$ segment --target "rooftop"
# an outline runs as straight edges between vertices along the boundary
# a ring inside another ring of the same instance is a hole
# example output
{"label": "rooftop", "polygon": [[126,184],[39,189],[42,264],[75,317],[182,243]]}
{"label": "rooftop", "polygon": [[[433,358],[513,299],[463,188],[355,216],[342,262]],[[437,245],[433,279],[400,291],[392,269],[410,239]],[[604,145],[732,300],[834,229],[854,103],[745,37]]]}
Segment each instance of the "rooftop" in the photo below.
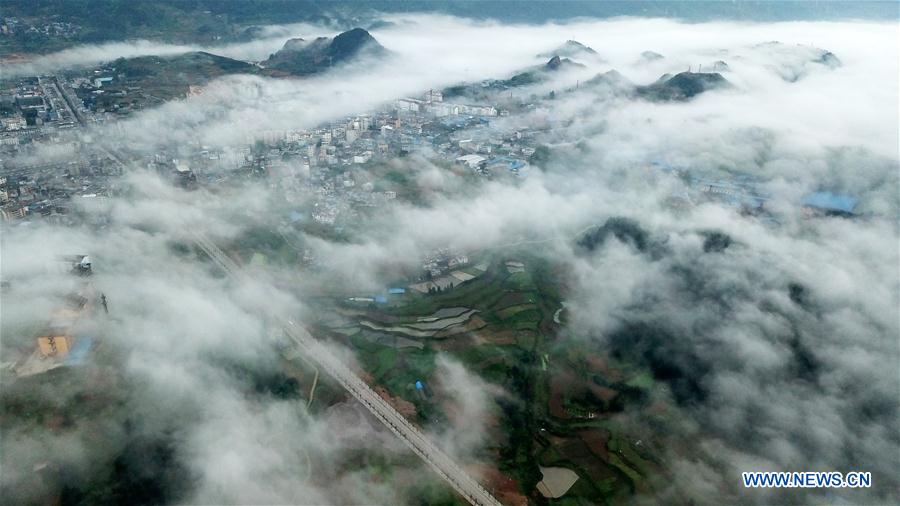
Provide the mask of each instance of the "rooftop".
{"label": "rooftop", "polygon": [[822,191],[824,192],[816,192],[806,195],[803,199],[803,205],[819,209],[830,211],[837,211],[852,214],[858,203],[858,199],[852,196],[845,194],[840,194]]}

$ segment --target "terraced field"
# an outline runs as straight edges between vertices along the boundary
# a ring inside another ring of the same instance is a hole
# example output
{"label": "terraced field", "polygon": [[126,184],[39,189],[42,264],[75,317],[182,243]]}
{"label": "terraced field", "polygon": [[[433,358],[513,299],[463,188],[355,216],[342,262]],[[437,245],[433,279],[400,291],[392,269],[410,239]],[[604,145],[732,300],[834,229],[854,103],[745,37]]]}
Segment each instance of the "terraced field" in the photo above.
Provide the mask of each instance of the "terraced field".
{"label": "terraced field", "polygon": [[[361,365],[375,383],[415,406],[416,422],[428,425],[451,423],[444,403],[431,387],[443,380],[437,373],[436,358],[439,353],[450,355],[486,381],[494,384],[510,395],[496,400],[498,423],[489,428],[489,440],[483,458],[496,466],[489,474],[505,487],[516,486],[523,496],[541,504],[547,494],[566,504],[610,504],[625,501],[633,492],[650,486],[647,477],[658,475],[660,466],[645,442],[629,432],[621,418],[625,406],[643,410],[657,385],[648,371],[632,369],[611,359],[588,343],[568,336],[565,324],[553,318],[564,305],[552,267],[525,254],[515,258],[493,257],[474,270],[479,275],[440,293],[424,293],[408,290],[400,303],[359,305],[343,303],[327,321],[327,330],[355,347]],[[552,477],[538,488],[543,477],[540,467],[569,469],[561,486]]]}

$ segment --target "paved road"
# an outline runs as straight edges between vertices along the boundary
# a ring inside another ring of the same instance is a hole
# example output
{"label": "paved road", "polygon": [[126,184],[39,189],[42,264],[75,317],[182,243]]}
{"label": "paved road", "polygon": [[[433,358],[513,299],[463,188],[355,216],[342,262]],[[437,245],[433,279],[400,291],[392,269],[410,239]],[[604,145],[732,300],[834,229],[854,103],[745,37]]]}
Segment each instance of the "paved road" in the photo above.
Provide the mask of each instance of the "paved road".
{"label": "paved road", "polygon": [[86,126],[86,122],[80,111],[77,101],[70,96],[64,86],[60,82],[57,76],[53,76],[52,81],[54,85],[65,102],[66,105],[73,116],[81,126]]}
{"label": "paved road", "polygon": [[[502,505],[484,487],[391,406],[304,328],[292,321],[277,318],[282,325],[285,335],[297,345],[299,351],[334,379],[407,445],[441,477],[472,505],[481,506],[498,506]],[[217,264],[230,276],[239,280],[250,280],[249,276],[211,241],[199,232],[193,232],[195,243]]]}

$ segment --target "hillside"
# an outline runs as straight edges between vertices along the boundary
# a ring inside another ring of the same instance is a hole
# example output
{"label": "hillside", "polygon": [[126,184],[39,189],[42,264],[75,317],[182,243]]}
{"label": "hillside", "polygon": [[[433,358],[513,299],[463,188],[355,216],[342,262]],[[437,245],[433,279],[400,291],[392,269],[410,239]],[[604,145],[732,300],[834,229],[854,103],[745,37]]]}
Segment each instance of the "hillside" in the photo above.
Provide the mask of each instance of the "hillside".
{"label": "hillside", "polygon": [[365,30],[361,28],[355,28],[340,34],[333,38],[321,37],[309,42],[299,39],[292,39],[286,42],[285,46],[260,64],[274,75],[307,75],[317,73],[337,65],[354,60],[361,56],[382,56],[387,54],[387,50],[382,46]]}
{"label": "hillside", "polygon": [[173,80],[187,84],[193,84],[229,74],[240,73],[255,73],[259,70],[253,64],[205,52],[187,52],[180,55],[166,57],[154,56],[144,56],[119,60],[115,62],[116,69],[125,74],[127,79],[141,79],[147,77],[165,76],[167,80]]}
{"label": "hillside", "polygon": [[758,52],[769,61],[770,68],[774,71],[783,79],[788,82],[796,82],[812,73],[836,69],[842,66],[841,60],[831,51],[813,46],[798,44],[794,45],[786,44],[776,41],[755,45],[752,49]]}
{"label": "hillside", "polygon": [[205,52],[190,52],[179,55],[163,57],[157,56],[144,56],[117,60],[112,64],[118,73],[124,74],[125,82],[131,86],[139,86],[147,93],[163,100],[182,97],[187,93],[189,86],[203,85],[216,78],[233,74],[257,74],[260,70],[253,64]]}
{"label": "hillside", "polygon": [[630,97],[635,94],[636,86],[628,79],[616,70],[610,70],[606,72],[598,74],[590,79],[581,83],[581,88],[587,90],[592,90],[597,93],[601,93],[609,95],[624,96]]}
{"label": "hillside", "polygon": [[498,81],[494,84],[504,88],[523,86],[534,84],[544,81],[553,73],[578,68],[583,68],[583,65],[568,58],[561,58],[558,56],[554,56],[543,65],[537,66],[517,74],[506,80]]}
{"label": "hillside", "polygon": [[665,75],[651,85],[637,87],[637,93],[647,99],[657,101],[684,101],[709,90],[729,87],[730,83],[719,73],[682,72],[673,76]]}
{"label": "hillside", "polygon": [[555,56],[570,58],[598,58],[597,52],[592,48],[574,40],[568,40],[562,45],[551,51],[539,54],[538,57],[547,58]]}

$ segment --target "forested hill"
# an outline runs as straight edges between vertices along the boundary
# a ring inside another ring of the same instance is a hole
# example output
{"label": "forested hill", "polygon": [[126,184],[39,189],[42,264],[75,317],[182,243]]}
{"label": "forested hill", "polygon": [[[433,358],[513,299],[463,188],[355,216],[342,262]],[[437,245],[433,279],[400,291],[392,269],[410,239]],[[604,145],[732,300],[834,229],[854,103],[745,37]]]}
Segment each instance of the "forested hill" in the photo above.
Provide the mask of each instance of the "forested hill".
{"label": "forested hill", "polygon": [[863,19],[897,20],[900,3],[871,1],[783,2],[757,1],[731,2],[709,1],[568,1],[538,0],[526,1],[486,0],[475,2],[440,0],[393,1],[386,0],[162,0],[151,2],[128,0],[3,0],[0,19],[14,18],[28,26],[41,26],[49,22],[70,23],[78,29],[60,36],[49,36],[39,31],[20,30],[0,35],[0,56],[16,52],[45,53],[80,44],[139,38],[185,43],[212,43],[242,40],[255,25],[309,22],[328,25],[339,30],[375,24],[382,13],[413,12],[434,12],[481,19],[491,18],[506,22],[541,23],[584,17],[602,18],[625,16],[670,17],[693,21],[724,19],[756,21]]}

